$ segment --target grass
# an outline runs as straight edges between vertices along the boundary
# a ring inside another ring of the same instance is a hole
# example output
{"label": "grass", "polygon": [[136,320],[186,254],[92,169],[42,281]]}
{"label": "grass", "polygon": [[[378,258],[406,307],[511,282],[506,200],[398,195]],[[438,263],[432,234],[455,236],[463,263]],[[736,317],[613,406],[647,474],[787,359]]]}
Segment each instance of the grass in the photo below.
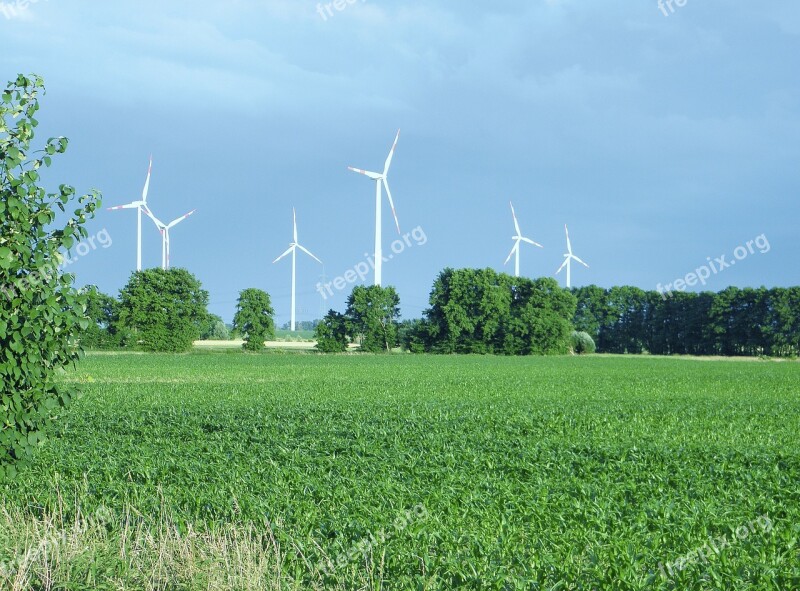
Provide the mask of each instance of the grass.
{"label": "grass", "polygon": [[[16,482],[0,491],[0,565],[5,563],[33,589],[565,589],[730,589],[784,590],[800,588],[800,392],[800,365],[793,363],[698,361],[656,358],[500,358],[484,357],[261,355],[205,352],[186,355],[92,355],[65,379],[82,384],[85,394],[58,423],[58,430]],[[710,542],[720,549],[680,570],[672,565]],[[759,516],[768,516],[770,531],[756,525]],[[21,556],[35,559],[20,569]],[[47,539],[69,540],[53,546]]]}

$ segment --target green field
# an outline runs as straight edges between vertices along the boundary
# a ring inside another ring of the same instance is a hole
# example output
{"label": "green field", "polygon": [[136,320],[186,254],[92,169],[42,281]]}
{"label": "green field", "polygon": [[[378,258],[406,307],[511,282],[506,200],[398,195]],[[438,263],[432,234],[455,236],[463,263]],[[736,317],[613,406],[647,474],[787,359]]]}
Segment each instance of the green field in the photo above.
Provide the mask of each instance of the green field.
{"label": "green field", "polygon": [[[64,379],[81,383],[85,394],[58,422],[57,431],[15,483],[1,493],[0,561],[13,564],[42,531],[68,529],[71,541],[41,546],[59,559],[34,557],[45,566],[30,569],[31,588],[48,588],[43,573],[49,569],[60,589],[259,589],[621,589],[750,589],[780,591],[800,588],[800,363],[709,361],[655,358],[588,357],[528,358],[280,354],[246,355],[238,352],[179,355],[94,354]],[[665,579],[659,568],[696,553],[708,543],[718,547]],[[183,545],[179,560],[158,557],[157,546]],[[81,533],[82,518],[96,529]]]}

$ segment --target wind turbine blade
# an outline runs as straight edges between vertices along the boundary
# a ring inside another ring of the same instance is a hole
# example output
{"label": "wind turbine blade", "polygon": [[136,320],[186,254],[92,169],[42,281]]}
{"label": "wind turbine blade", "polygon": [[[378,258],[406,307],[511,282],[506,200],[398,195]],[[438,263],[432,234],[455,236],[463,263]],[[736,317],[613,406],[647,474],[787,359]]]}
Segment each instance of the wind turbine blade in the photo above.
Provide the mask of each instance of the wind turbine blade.
{"label": "wind turbine blade", "polygon": [[569,254],[572,255],[572,251],[571,244],[568,231],[567,225],[565,223],[565,229],[568,251]]}
{"label": "wind turbine blade", "polygon": [[384,177],[388,175],[388,173],[400,135],[400,131],[399,128],[397,134],[391,149],[385,163],[383,174]]}
{"label": "wind turbine blade", "polygon": [[527,243],[538,247],[542,248],[544,247],[540,244],[528,238],[520,236],[519,239]]}
{"label": "wind turbine blade", "polygon": [[558,274],[566,267],[569,261],[569,257],[565,257],[565,260],[556,272],[555,274],[557,275]]}
{"label": "wind turbine blade", "polygon": [[519,245],[519,241],[517,241],[511,251],[504,263],[504,265],[508,264],[514,254],[518,251]]}
{"label": "wind turbine blade", "polygon": [[590,266],[578,257],[574,255],[572,255],[572,258],[581,264],[588,268]]}
{"label": "wind turbine blade", "polygon": [[141,204],[141,202],[136,201],[138,202],[133,202],[128,204],[107,208],[108,211],[120,210],[125,209],[133,209],[138,208]]}
{"label": "wind turbine blade", "polygon": [[364,175],[374,180],[377,180],[383,177],[378,173],[372,172],[361,169],[350,167],[348,167],[348,170]]}
{"label": "wind turbine blade", "polygon": [[387,195],[391,208],[393,216],[395,221],[398,234],[401,234],[398,217],[397,217],[395,208],[391,192],[387,181],[385,177],[382,180],[384,186],[386,190]]}
{"label": "wind turbine blade", "polygon": [[297,243],[298,241],[297,225],[296,218],[296,211],[294,207],[293,210],[293,235],[294,243]]}
{"label": "wind turbine blade", "polygon": [[167,228],[171,228],[183,221],[197,211],[195,209],[180,217],[174,220],[167,225]]}
{"label": "wind turbine blade", "polygon": [[291,254],[295,247],[295,245],[291,245],[286,251],[273,261],[273,265],[288,255]]}
{"label": "wind turbine blade", "polygon": [[302,251],[308,255],[321,264],[323,264],[321,260],[300,244],[295,245]]}
{"label": "wind turbine blade", "polygon": [[143,189],[142,196],[142,201],[146,203],[147,197],[149,191],[149,187],[151,175],[152,165],[152,154],[150,158],[148,171],[145,184]]}
{"label": "wind turbine blade", "polygon": [[159,230],[163,232],[163,229],[167,227],[158,219],[151,211],[146,205],[142,206],[142,210],[155,224]]}
{"label": "wind turbine blade", "polygon": [[512,213],[514,223],[517,235],[517,236],[521,236],[521,232],[515,212],[513,205],[514,204],[510,202]]}

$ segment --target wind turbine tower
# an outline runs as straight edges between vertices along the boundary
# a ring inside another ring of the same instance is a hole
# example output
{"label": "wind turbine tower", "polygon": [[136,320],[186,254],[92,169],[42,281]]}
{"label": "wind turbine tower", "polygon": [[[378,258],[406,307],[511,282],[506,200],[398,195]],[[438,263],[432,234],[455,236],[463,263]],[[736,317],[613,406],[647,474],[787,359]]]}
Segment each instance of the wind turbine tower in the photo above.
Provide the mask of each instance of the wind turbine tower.
{"label": "wind turbine tower", "polygon": [[589,265],[575,255],[573,253],[567,227],[565,223],[565,229],[567,244],[567,248],[568,252],[564,254],[565,259],[561,266],[555,274],[559,274],[566,266],[566,287],[571,288],[571,261],[574,260],[589,269]]}
{"label": "wind turbine tower", "polygon": [[512,256],[515,256],[515,277],[520,277],[520,245],[522,241],[538,247],[543,248],[540,244],[522,235],[518,221],[514,210],[513,203],[510,203],[514,225],[515,225],[516,235],[512,237],[515,242],[513,247],[504,264],[508,264]]}
{"label": "wind turbine tower", "polygon": [[382,286],[382,265],[383,261],[382,248],[382,188],[385,188],[397,229],[399,235],[401,233],[400,228],[387,178],[388,174],[401,131],[399,129],[388,156],[382,173],[372,172],[352,167],[348,167],[349,170],[366,176],[376,182],[376,209],[375,248],[374,259],[375,279],[374,283],[378,286]]}
{"label": "wind turbine tower", "polygon": [[321,264],[323,262],[303,246],[299,244],[296,219],[296,212],[293,207],[293,240],[286,251],[273,261],[273,265],[290,254],[292,255],[292,274],[291,297],[291,317],[290,330],[295,333],[296,327],[296,255],[298,249],[306,254]]}

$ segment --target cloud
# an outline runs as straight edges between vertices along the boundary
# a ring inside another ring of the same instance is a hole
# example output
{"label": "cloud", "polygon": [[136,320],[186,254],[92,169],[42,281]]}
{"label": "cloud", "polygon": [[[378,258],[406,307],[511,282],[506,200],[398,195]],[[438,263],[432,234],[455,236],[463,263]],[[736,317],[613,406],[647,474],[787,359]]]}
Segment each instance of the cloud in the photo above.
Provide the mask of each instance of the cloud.
{"label": "cloud", "polygon": [[0,1],[0,14],[5,20],[14,21],[32,21],[34,18],[34,12],[32,6],[43,0],[12,0],[10,1]]}

